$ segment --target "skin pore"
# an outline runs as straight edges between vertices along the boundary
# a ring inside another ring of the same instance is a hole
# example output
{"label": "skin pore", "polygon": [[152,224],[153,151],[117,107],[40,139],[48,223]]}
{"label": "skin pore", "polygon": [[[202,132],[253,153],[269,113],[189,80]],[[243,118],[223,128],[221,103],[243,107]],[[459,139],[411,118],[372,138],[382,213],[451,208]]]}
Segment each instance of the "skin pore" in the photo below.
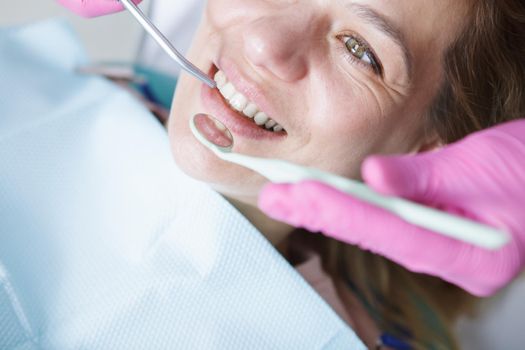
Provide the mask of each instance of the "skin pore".
{"label": "skin pore", "polygon": [[[318,168],[352,178],[359,178],[360,165],[367,155],[381,153],[411,153],[431,148],[438,143],[437,137],[426,128],[424,115],[440,88],[442,73],[442,57],[446,49],[460,32],[462,21],[468,10],[466,2],[450,0],[379,0],[359,1],[337,0],[209,0],[201,23],[187,57],[204,71],[212,74],[219,68],[239,91],[246,95],[287,131],[280,137],[257,138],[233,131],[236,152],[263,157],[282,159]],[[198,143],[189,130],[188,121],[196,113],[207,113],[216,117],[232,129],[232,121],[203,98],[203,84],[184,73],[179,82],[170,117],[169,128],[172,151],[179,166],[192,177],[209,183],[222,194],[274,244],[281,242],[293,229],[269,219],[256,208],[257,195],[266,180],[254,172],[220,160]]]}

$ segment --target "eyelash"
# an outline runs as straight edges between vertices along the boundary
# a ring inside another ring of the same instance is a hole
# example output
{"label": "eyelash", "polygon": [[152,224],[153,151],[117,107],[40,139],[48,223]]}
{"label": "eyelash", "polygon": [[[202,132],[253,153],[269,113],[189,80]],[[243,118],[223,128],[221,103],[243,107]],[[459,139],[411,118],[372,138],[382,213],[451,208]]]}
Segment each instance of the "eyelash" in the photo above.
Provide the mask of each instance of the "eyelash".
{"label": "eyelash", "polygon": [[[344,44],[341,47],[342,53],[346,60],[353,64],[358,64],[364,67],[373,71],[377,75],[382,75],[382,68],[374,52],[370,49],[368,44],[354,34],[345,34],[338,36],[339,40]],[[361,57],[356,56],[356,54],[353,50],[349,45],[352,40],[355,48],[356,44],[363,50],[362,52],[363,56]],[[369,59],[370,63],[363,61],[362,57],[366,57]]]}

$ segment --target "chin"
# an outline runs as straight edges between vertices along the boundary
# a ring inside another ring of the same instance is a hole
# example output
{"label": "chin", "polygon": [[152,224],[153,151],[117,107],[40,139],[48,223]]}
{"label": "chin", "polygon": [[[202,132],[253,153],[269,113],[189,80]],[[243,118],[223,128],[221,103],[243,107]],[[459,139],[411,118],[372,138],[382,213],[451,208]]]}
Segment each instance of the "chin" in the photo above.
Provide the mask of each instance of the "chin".
{"label": "chin", "polygon": [[[254,205],[257,201],[258,193],[267,181],[264,177],[248,169],[235,164],[224,161],[219,158],[197,140],[193,135],[189,127],[189,121],[192,116],[198,113],[208,112],[213,115],[217,114],[203,106],[201,92],[201,83],[187,75],[182,75],[175,94],[168,124],[169,138],[173,157],[179,168],[190,177],[208,184],[215,190],[223,195],[245,203]],[[253,151],[245,153],[256,154]]]}

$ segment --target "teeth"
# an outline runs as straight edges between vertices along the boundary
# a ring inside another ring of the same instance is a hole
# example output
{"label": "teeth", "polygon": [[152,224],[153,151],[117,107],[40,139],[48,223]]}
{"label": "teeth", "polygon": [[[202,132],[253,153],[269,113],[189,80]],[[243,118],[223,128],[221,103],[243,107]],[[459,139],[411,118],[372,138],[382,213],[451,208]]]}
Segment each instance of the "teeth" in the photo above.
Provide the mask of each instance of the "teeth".
{"label": "teeth", "polygon": [[265,128],[267,129],[271,129],[278,124],[274,121],[270,119],[270,120],[265,123]]}
{"label": "teeth", "polygon": [[222,71],[218,71],[215,75],[214,79],[216,82],[219,89],[223,87],[227,82],[227,79],[225,75]]}
{"label": "teeth", "polygon": [[250,118],[253,118],[258,111],[258,107],[254,104],[252,103],[248,103],[248,104],[244,110],[242,111],[244,115],[245,115]]}
{"label": "teeth", "polygon": [[239,93],[237,93],[230,99],[230,103],[232,107],[236,110],[240,112],[244,110],[246,107],[248,103],[248,102],[247,98],[243,95]]}
{"label": "teeth", "polygon": [[227,129],[225,125],[220,122],[216,120],[214,123],[218,130],[221,131],[226,131]]}
{"label": "teeth", "polygon": [[236,91],[233,85],[229,82],[228,82],[220,89],[219,90],[223,96],[224,97],[228,100],[231,98],[235,95]]}
{"label": "teeth", "polygon": [[261,126],[265,124],[269,119],[265,112],[259,112],[254,116],[254,120],[257,125]]}
{"label": "teeth", "polygon": [[231,82],[229,82],[224,72],[219,70],[215,75],[214,79],[221,94],[227,101],[233,109],[241,113],[247,117],[252,118],[256,124],[267,129],[276,132],[284,131],[283,127],[273,120],[265,113],[259,110],[258,106],[252,102],[248,100],[248,98],[241,93],[237,91]]}

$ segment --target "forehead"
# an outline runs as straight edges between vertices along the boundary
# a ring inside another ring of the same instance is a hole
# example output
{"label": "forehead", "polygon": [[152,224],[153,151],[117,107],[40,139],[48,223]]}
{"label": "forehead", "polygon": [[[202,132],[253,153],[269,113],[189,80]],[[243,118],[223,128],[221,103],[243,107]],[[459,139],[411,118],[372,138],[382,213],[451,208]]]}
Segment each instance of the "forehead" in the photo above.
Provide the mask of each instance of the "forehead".
{"label": "forehead", "polygon": [[338,2],[343,3],[348,7],[354,4],[360,4],[371,8],[380,13],[402,32],[408,42],[414,45],[420,45],[426,42],[443,45],[450,43],[460,32],[467,16],[468,12],[468,0],[363,0],[359,1],[345,0],[338,0]]}

